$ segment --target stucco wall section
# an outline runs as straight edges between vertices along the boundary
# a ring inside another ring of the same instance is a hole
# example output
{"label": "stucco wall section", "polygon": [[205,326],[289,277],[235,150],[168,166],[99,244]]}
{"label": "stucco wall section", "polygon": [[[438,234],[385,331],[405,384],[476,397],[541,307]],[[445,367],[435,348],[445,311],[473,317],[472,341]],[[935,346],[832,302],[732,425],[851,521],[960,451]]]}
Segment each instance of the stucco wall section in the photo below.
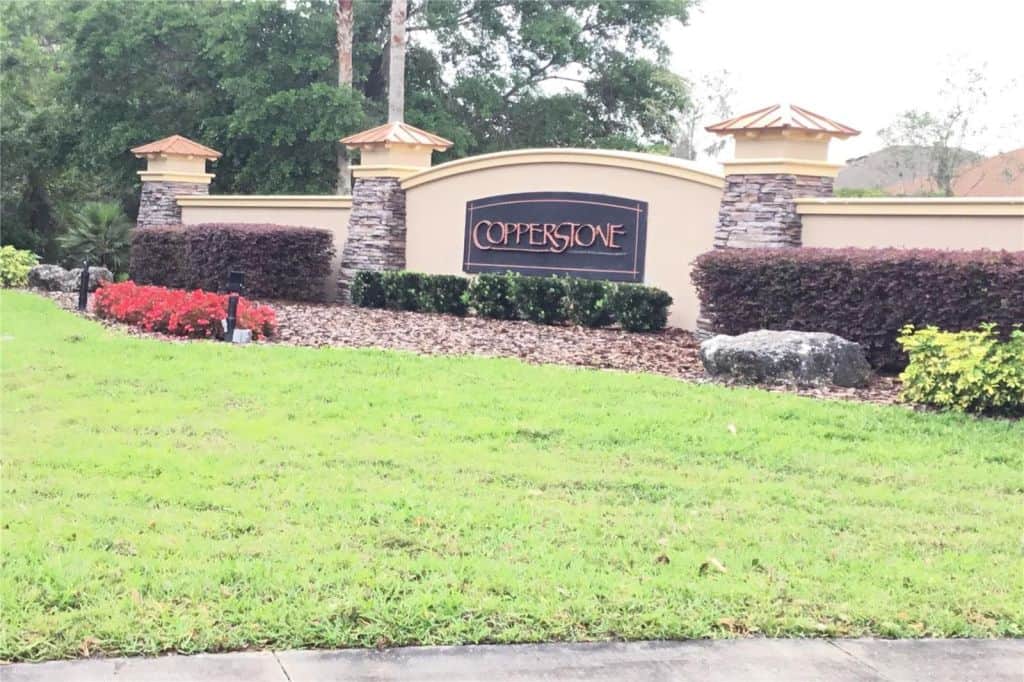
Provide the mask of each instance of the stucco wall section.
{"label": "stucco wall section", "polygon": [[[286,206],[248,207],[239,207],[227,206],[181,206],[181,224],[223,223],[276,224],[281,225],[315,227],[329,230],[332,234],[335,253],[331,274],[324,284],[327,300],[337,300],[337,283],[341,270],[341,255],[346,239],[348,222],[351,211],[348,207],[290,207]],[[234,198],[244,201],[246,197],[241,195]]]}
{"label": "stucco wall section", "polygon": [[801,220],[793,200],[798,197],[823,197],[832,195],[833,178],[827,177],[775,174],[760,175],[748,174],[731,174],[726,176],[726,185],[722,197],[714,240],[715,248],[742,248],[799,246],[801,242]]}
{"label": "stucco wall section", "polygon": [[649,205],[645,275],[645,283],[667,290],[675,300],[670,312],[670,326],[695,329],[698,306],[696,293],[690,281],[690,264],[697,255],[711,249],[721,189],[697,182],[639,170],[560,162],[501,166],[477,170],[410,187],[406,191],[407,218],[406,267],[412,270],[441,274],[462,274],[466,203],[471,200],[501,194],[537,191],[559,191],[604,194],[647,201]]}
{"label": "stucco wall section", "polygon": [[852,247],[869,248],[874,247],[960,249],[1024,250],[1024,216],[946,216],[924,215],[915,216],[897,215],[803,215],[803,245],[809,247],[831,248]]}
{"label": "stucco wall section", "polygon": [[139,211],[137,221],[137,227],[143,228],[152,226],[182,224],[181,210],[176,201],[177,197],[183,195],[208,195],[209,185],[205,183],[189,183],[144,181],[142,185]]}

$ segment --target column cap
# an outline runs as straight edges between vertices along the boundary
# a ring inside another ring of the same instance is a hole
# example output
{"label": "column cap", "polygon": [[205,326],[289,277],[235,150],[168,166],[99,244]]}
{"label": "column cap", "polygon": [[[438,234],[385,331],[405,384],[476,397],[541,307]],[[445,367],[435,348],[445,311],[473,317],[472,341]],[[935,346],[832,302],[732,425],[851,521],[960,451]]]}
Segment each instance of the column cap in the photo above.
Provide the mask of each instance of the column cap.
{"label": "column cap", "polygon": [[842,139],[858,135],[860,131],[832,119],[795,105],[775,104],[707,126],[704,130],[721,135],[756,137],[760,134],[769,131],[791,131],[803,133],[815,133],[814,137],[831,137]]}
{"label": "column cap", "polygon": [[178,134],[176,134],[152,142],[135,147],[129,150],[138,158],[170,157],[174,156],[215,160],[222,157],[222,153]]}
{"label": "column cap", "polygon": [[206,160],[215,160],[223,156],[220,152],[177,134],[159,140],[135,147],[130,150],[136,157],[147,159],[147,169],[137,172],[143,182],[159,182],[209,184],[215,175],[206,172]]}
{"label": "column cap", "polygon": [[344,144],[350,149],[405,147],[428,147],[432,150],[444,151],[453,146],[453,142],[403,122],[391,122],[341,139],[340,142]]}
{"label": "column cap", "polygon": [[360,149],[362,164],[352,167],[353,176],[357,178],[376,177],[403,179],[431,166],[433,151],[445,151],[453,145],[451,141],[400,121],[395,121],[340,139],[350,149]]}

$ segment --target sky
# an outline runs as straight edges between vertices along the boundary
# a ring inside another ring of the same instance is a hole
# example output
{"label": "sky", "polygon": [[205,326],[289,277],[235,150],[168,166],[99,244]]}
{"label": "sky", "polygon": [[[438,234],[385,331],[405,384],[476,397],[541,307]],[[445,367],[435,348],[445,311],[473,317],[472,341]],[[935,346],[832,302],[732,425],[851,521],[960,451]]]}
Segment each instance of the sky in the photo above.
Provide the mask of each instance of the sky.
{"label": "sky", "polygon": [[970,148],[987,155],[1024,147],[1024,0],[852,0],[703,0],[702,6],[693,12],[687,26],[674,26],[666,37],[673,51],[672,66],[680,74],[692,77],[726,70],[735,93],[732,103],[735,115],[777,103],[793,103],[863,131],[860,136],[831,143],[830,160],[837,162],[872,152],[884,146],[876,132],[910,108],[937,112],[945,104],[939,93],[947,76],[962,74],[967,67],[982,68],[989,93],[987,104],[976,116],[984,131],[970,140]]}

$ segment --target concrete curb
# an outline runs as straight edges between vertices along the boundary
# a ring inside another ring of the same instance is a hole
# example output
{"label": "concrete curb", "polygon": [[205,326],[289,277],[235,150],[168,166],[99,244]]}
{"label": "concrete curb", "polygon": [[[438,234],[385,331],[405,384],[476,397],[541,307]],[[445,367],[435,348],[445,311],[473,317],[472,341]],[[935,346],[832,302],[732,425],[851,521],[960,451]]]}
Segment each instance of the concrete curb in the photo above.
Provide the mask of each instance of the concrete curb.
{"label": "concrete curb", "polygon": [[854,640],[742,639],[658,642],[412,647],[379,651],[355,649],[314,651],[248,652],[150,658],[93,659],[10,665],[0,668],[0,678],[5,682],[38,682],[42,680],[179,682],[197,680],[216,682],[378,682],[390,680],[519,682],[549,680],[638,680],[767,681],[826,680],[846,682],[907,680],[1017,682],[1024,678],[1024,640]]}

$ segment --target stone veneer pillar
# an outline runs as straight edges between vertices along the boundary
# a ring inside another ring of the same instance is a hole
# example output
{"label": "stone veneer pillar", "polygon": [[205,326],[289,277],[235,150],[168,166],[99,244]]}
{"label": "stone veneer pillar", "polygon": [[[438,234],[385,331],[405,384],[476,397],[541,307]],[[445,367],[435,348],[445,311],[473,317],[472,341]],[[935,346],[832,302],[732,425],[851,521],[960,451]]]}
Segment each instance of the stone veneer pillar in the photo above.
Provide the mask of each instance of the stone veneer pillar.
{"label": "stone veneer pillar", "polygon": [[181,207],[177,204],[176,197],[184,195],[208,195],[209,191],[208,183],[196,183],[165,181],[143,181],[142,185],[137,223],[137,227],[143,228],[164,225],[174,225],[181,224],[182,214]]}
{"label": "stone veneer pillar", "polygon": [[351,209],[346,239],[342,252],[338,289],[342,302],[351,303],[350,285],[359,270],[383,271],[404,269],[406,264],[406,196],[401,184],[402,179],[430,167],[432,151],[445,151],[453,144],[449,141],[398,120],[341,139],[350,150],[359,149],[361,156],[360,164],[352,168],[354,180]]}
{"label": "stone veneer pillar", "polygon": [[398,178],[392,177],[356,177],[353,188],[352,208],[349,220],[347,236],[342,253],[339,284],[339,290],[345,302],[351,302],[349,285],[359,270],[399,270],[405,268],[406,222],[406,210],[405,193]]}
{"label": "stone veneer pillar", "polygon": [[[834,179],[842,165],[828,163],[828,147],[832,138],[844,139],[859,134],[857,130],[797,106],[774,105],[706,127],[706,131],[735,138],[734,160],[724,162],[726,181],[714,234],[714,248],[755,248],[800,247],[802,243],[802,223],[794,201],[799,198],[819,198],[832,196]],[[713,336],[712,326],[703,309],[698,319],[697,337]]]}
{"label": "stone veneer pillar", "polygon": [[794,200],[801,197],[828,197],[833,195],[833,178],[826,176],[811,176],[788,174],[728,174],[726,178],[714,239],[714,248],[791,247],[802,246],[802,225]]}
{"label": "stone veneer pillar", "polygon": [[139,211],[136,226],[140,228],[181,224],[182,213],[176,197],[187,195],[207,195],[214,175],[206,172],[206,161],[219,159],[222,153],[179,135],[172,136],[131,149],[136,157],[147,159],[147,169],[138,173],[142,181]]}

